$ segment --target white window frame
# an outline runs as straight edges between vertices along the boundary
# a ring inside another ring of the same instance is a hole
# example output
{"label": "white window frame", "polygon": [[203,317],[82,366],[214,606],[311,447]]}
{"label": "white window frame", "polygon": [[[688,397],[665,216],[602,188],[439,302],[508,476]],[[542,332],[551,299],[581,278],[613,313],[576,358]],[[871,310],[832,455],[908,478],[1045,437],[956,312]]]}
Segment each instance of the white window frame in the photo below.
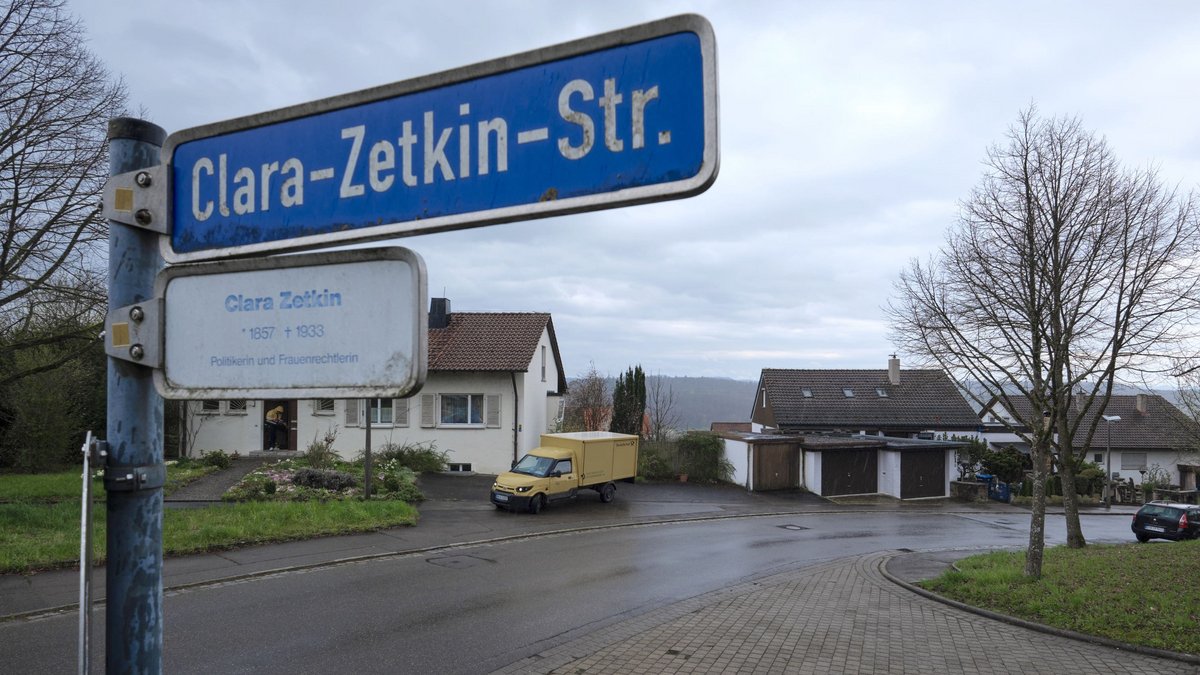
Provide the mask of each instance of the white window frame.
{"label": "white window frame", "polygon": [[332,416],[336,414],[336,405],[334,399],[313,399],[312,412],[314,416]]}
{"label": "white window frame", "polygon": [[[199,402],[198,410],[198,414],[205,415],[220,415],[222,408],[221,401],[217,399],[204,399]],[[216,408],[211,408],[205,407],[211,404],[215,404]]]}
{"label": "white window frame", "polygon": [[[372,401],[371,408],[372,419],[370,420],[370,424],[373,428],[378,427],[384,427],[391,428],[395,419],[394,408],[394,399],[388,398],[377,398]],[[384,405],[386,402],[387,420],[384,422]]]}
{"label": "white window frame", "polygon": [[247,415],[249,406],[247,399],[238,399],[234,400],[226,400],[224,403],[225,410],[224,411],[224,415],[242,416]]}
{"label": "white window frame", "polygon": [[[486,416],[485,402],[486,398],[483,393],[443,393],[438,396],[437,407],[437,427],[442,428],[485,428]],[[445,422],[445,413],[444,402],[449,398],[457,398],[460,397],[467,397],[467,422]],[[474,400],[478,400],[478,422],[469,421],[473,418]]]}

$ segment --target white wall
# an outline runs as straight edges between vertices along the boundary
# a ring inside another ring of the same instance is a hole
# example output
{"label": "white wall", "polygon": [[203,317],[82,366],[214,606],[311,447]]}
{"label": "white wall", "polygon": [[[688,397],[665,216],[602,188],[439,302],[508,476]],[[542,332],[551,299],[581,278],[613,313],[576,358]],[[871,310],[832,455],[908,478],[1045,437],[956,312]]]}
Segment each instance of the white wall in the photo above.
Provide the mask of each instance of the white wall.
{"label": "white wall", "polygon": [[900,478],[901,474],[901,455],[900,451],[882,450],[878,453],[877,478],[877,488],[879,493],[899,498],[901,494]]}
{"label": "white wall", "polygon": [[[228,453],[236,452],[243,455],[261,450],[262,442],[262,420],[263,416],[262,401],[247,401],[246,411],[228,411],[228,401],[220,401],[220,412],[216,413],[201,412],[202,401],[187,401],[187,423],[195,433],[195,439],[189,446],[189,456],[196,457],[206,451],[221,450]],[[168,401],[167,405],[174,405]]]}
{"label": "white wall", "polygon": [[821,460],[822,454],[819,452],[806,452],[802,451],[803,464],[804,468],[802,483],[806,483],[806,486],[809,491],[816,494],[821,494],[822,490],[821,475]]}
{"label": "white wall", "polygon": [[750,482],[750,445],[743,441],[723,439],[725,459],[734,467],[732,481],[747,488],[752,489]]}

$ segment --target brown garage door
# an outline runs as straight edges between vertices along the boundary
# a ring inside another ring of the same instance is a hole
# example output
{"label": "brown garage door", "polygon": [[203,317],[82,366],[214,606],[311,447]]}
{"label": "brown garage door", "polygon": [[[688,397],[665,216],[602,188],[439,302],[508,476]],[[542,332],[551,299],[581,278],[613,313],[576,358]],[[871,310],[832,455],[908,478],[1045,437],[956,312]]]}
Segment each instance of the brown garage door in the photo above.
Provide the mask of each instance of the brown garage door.
{"label": "brown garage door", "polygon": [[877,450],[851,450],[822,453],[822,496],[858,494],[871,494],[877,492]]}
{"label": "brown garage door", "polygon": [[754,478],[753,489],[757,491],[791,489],[799,486],[799,454],[797,445],[776,445],[755,445],[754,462]]}
{"label": "brown garage door", "polygon": [[942,497],[946,495],[946,452],[941,450],[921,450],[901,453],[901,470],[900,497],[904,499],[927,497]]}

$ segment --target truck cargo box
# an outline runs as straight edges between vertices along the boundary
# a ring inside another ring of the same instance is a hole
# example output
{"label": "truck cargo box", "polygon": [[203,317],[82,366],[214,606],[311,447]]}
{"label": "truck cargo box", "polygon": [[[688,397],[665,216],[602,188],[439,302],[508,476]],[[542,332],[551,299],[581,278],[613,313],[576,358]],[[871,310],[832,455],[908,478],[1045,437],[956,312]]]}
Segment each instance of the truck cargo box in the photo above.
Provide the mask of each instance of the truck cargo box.
{"label": "truck cargo box", "polygon": [[632,482],[637,473],[639,436],[598,431],[550,434],[542,434],[540,443],[542,447],[565,449],[573,451],[580,462],[580,488],[602,483],[620,480]]}

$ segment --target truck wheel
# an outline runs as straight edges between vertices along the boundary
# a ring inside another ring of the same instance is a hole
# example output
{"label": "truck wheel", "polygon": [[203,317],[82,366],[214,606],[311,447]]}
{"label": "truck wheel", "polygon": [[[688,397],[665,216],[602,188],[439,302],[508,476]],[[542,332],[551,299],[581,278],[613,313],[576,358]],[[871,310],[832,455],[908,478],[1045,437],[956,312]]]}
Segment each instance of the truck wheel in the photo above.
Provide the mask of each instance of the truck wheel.
{"label": "truck wheel", "polygon": [[609,503],[614,500],[616,488],[611,482],[601,487],[599,491],[601,503]]}
{"label": "truck wheel", "polygon": [[545,496],[540,494],[532,498],[529,505],[529,510],[531,514],[539,514],[545,505]]}

